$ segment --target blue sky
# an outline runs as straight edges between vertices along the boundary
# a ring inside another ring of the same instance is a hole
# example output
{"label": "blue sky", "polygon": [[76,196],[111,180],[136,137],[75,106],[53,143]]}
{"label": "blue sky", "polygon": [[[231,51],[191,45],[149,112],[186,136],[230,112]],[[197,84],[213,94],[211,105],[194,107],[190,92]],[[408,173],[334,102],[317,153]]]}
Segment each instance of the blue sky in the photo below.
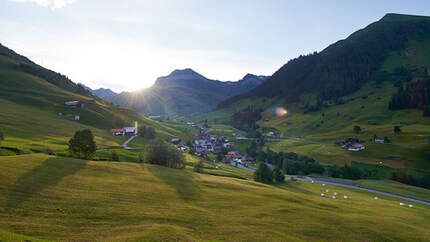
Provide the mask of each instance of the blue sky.
{"label": "blue sky", "polygon": [[236,81],[240,79],[247,73],[270,75],[292,58],[315,51],[320,51],[333,42],[345,38],[355,31],[379,19],[389,12],[430,16],[430,0],[375,0],[347,1],[323,0],[305,1],[273,0],[261,1],[245,0],[218,1],[200,0],[153,0],[123,0],[119,1],[99,0],[0,0],[0,42],[46,67],[67,75],[75,82],[81,82],[93,88],[104,87],[111,88],[116,91],[131,91],[152,85],[157,77],[168,74],[175,69],[191,68],[211,79]]}

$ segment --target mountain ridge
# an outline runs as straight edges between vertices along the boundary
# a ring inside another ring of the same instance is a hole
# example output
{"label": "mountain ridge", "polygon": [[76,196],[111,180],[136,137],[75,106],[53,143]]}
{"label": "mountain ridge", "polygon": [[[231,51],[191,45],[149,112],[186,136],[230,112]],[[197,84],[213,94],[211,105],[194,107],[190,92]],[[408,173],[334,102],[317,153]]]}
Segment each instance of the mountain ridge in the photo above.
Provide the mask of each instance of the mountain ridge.
{"label": "mountain ridge", "polygon": [[210,79],[196,72],[190,68],[184,69],[176,69],[166,76],[159,77],[151,87],[132,92],[123,92],[112,97],[106,98],[106,100],[122,106],[129,107],[141,113],[148,115],[156,115],[165,116],[182,117],[209,112],[215,108],[218,103],[228,98],[252,89],[264,82],[269,77],[260,75],[246,74],[241,80],[233,82],[229,81],[224,82]]}

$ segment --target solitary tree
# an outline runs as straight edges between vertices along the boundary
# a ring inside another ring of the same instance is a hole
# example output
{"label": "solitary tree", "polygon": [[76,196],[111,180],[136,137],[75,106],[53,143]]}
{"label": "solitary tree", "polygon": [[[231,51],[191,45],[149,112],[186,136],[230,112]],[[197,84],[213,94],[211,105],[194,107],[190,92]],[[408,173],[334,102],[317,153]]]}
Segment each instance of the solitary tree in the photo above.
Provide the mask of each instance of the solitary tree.
{"label": "solitary tree", "polygon": [[283,183],[285,181],[285,177],[281,170],[279,168],[275,168],[273,171],[272,177],[273,176],[275,180],[275,181],[279,183]]}
{"label": "solitary tree", "polygon": [[353,131],[354,129],[355,134],[356,132],[357,134],[361,132],[361,127],[359,126],[354,126]]}
{"label": "solitary tree", "polygon": [[114,161],[119,161],[119,155],[115,152],[117,151],[112,151],[111,156],[111,160]]}
{"label": "solitary tree", "polygon": [[400,126],[394,126],[394,132],[395,134],[399,134],[401,131],[401,130]]}
{"label": "solitary tree", "polygon": [[94,139],[94,137],[90,129],[86,129],[81,131],[76,131],[74,135],[69,141],[69,151],[72,156],[77,158],[84,159],[88,159],[92,158],[96,150],[96,143]]}

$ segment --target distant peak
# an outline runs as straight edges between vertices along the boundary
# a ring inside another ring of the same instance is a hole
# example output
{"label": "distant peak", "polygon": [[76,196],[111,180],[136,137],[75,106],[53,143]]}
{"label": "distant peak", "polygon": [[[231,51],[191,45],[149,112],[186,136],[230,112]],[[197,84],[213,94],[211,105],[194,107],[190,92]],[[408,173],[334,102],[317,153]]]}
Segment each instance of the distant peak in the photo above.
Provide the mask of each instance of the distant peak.
{"label": "distant peak", "polygon": [[411,15],[392,13],[388,13],[379,21],[386,22],[404,21],[419,20],[430,20],[430,17],[426,16],[415,15]]}
{"label": "distant peak", "polygon": [[268,77],[269,76],[257,75],[256,75],[248,73],[248,74],[245,75],[242,80],[239,81],[246,81],[252,79],[258,79],[263,81],[267,79]]}
{"label": "distant peak", "polygon": [[170,75],[186,74],[196,74],[201,75],[199,74],[190,68],[185,68],[187,69],[177,69],[173,71]]}

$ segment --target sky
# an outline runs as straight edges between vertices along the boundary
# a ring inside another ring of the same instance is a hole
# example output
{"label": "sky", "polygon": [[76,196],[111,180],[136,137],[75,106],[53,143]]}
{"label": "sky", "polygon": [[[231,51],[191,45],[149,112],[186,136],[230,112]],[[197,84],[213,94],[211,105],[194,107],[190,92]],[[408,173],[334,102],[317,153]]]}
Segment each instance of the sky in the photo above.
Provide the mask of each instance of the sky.
{"label": "sky", "polygon": [[208,78],[224,81],[237,81],[246,74],[271,75],[290,59],[300,55],[322,50],[329,45],[378,20],[388,13],[418,14],[430,16],[430,0],[368,0],[352,1],[330,0],[185,0],[7,0],[0,0],[0,43],[31,59],[42,66],[64,74],[75,82],[84,84],[92,88],[110,88],[115,91],[132,91],[151,86],[158,77],[167,75],[175,69],[191,68]]}

